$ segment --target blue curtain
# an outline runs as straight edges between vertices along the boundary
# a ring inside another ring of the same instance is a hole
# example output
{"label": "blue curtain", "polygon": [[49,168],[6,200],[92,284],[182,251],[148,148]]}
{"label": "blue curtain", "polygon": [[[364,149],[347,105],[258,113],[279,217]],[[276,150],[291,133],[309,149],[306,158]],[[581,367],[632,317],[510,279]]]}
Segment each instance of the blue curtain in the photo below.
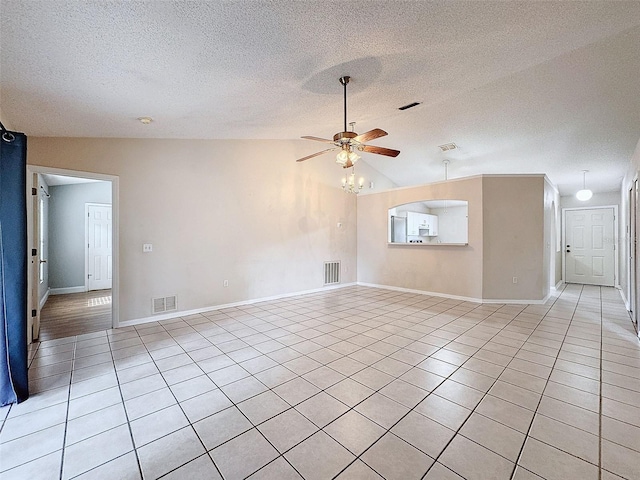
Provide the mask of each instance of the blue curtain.
{"label": "blue curtain", "polygon": [[4,131],[0,136],[0,406],[27,400],[28,394],[27,359],[27,234],[26,211],[26,161],[27,139],[24,134]]}

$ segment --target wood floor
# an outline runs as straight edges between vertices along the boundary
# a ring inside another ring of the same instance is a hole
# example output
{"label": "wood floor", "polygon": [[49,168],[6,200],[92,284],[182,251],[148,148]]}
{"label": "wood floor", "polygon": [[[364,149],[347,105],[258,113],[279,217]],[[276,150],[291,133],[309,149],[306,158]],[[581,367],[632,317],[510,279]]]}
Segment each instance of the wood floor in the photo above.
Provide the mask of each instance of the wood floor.
{"label": "wood floor", "polygon": [[112,325],[111,289],[80,293],[50,296],[41,312],[40,341],[79,335],[109,329]]}

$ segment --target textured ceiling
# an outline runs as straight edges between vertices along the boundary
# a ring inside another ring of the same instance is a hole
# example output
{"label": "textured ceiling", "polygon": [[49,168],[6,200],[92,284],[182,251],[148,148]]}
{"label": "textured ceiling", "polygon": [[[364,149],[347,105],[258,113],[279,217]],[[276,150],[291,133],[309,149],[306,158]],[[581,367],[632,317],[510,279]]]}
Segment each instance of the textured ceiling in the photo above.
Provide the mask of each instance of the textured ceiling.
{"label": "textured ceiling", "polygon": [[[30,135],[103,137],[295,139],[305,134],[328,138],[342,129],[342,91],[337,77],[350,74],[349,117],[359,133],[377,127],[389,131],[389,136],[371,143],[403,151],[394,159],[367,154],[363,159],[401,186],[444,179],[443,159],[450,159],[449,178],[481,173],[547,173],[563,194],[573,193],[581,186],[583,169],[588,169],[587,184],[595,191],[617,190],[640,135],[640,2],[564,2],[240,1],[0,1],[0,106],[5,122]],[[455,141],[461,149],[443,154],[436,145]],[[396,108],[416,100],[422,104],[403,113]],[[135,120],[144,115],[156,120],[146,127]],[[309,155],[324,146],[307,141]],[[329,154],[308,161],[333,161]]]}

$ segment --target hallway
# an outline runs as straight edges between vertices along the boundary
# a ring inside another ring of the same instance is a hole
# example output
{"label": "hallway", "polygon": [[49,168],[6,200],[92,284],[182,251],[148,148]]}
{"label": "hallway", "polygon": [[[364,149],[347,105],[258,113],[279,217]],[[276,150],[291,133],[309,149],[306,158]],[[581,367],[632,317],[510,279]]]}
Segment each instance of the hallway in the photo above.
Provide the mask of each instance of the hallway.
{"label": "hallway", "polygon": [[84,293],[77,293],[61,295],[50,295],[41,312],[39,342],[101,331],[110,329],[112,325],[111,290],[108,290],[97,290]]}

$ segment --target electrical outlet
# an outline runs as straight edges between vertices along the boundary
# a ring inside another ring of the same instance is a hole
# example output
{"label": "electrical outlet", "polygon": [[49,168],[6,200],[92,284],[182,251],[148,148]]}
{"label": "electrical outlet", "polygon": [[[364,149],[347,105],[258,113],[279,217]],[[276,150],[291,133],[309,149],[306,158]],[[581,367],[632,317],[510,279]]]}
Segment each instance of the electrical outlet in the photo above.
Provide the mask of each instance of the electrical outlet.
{"label": "electrical outlet", "polygon": [[223,283],[223,287],[227,287],[229,286],[229,282],[228,280],[224,280]]}
{"label": "electrical outlet", "polygon": [[517,284],[518,282],[518,277],[513,277],[512,282],[514,283],[512,284]]}
{"label": "electrical outlet", "polygon": [[153,247],[152,244],[143,244],[143,253],[148,253],[153,251]]}

